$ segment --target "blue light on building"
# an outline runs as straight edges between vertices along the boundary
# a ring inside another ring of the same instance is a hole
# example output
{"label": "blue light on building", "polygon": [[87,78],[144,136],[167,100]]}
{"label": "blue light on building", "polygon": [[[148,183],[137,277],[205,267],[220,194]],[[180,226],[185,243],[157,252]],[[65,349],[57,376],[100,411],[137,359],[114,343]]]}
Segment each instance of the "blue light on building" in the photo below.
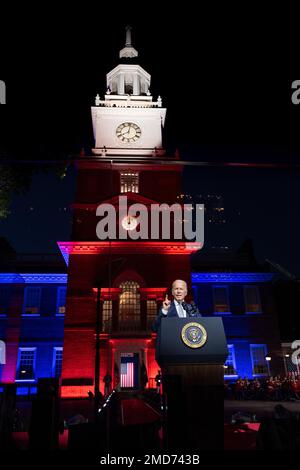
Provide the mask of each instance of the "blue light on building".
{"label": "blue light on building", "polygon": [[[9,318],[20,316],[19,337],[15,346],[16,350],[12,353],[12,345],[9,345],[10,357],[8,363],[0,366],[0,381],[16,381],[18,395],[31,395],[35,393],[37,380],[43,377],[57,377],[61,372],[63,357],[64,316],[68,275],[64,273],[0,273],[0,287],[6,291],[0,298],[0,339],[5,341],[10,327]],[[224,369],[225,380],[236,380],[237,376],[248,377],[264,377],[273,373],[272,369],[274,361],[270,365],[266,363],[265,355],[269,354],[274,357],[274,351],[280,349],[280,343],[274,321],[274,312],[272,294],[272,282],[275,274],[259,272],[194,272],[191,276],[194,300],[203,316],[222,316],[227,340],[230,350],[230,355]],[[33,363],[33,353],[25,352],[35,350]],[[22,374],[28,378],[22,379]]]}
{"label": "blue light on building", "polygon": [[240,273],[236,272],[232,273],[220,272],[212,272],[204,273],[206,272],[197,273],[195,272],[191,274],[192,283],[228,283],[262,283],[271,282],[274,277],[274,273],[258,273],[244,272]]}

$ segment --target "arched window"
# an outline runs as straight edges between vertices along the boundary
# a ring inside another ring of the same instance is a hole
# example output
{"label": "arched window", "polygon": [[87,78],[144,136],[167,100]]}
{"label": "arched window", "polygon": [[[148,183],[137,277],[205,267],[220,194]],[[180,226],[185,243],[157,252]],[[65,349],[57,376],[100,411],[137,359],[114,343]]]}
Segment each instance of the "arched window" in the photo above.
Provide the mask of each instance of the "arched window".
{"label": "arched window", "polygon": [[124,329],[129,329],[140,326],[140,302],[139,283],[132,281],[126,281],[121,283],[120,288],[121,290],[119,302],[119,327]]}

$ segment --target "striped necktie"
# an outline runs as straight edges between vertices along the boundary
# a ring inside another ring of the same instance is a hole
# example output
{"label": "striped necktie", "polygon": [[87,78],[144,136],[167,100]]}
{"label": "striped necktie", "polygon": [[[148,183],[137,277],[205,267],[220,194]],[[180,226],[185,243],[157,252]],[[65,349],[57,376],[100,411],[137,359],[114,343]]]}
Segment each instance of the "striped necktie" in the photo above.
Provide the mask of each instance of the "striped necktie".
{"label": "striped necktie", "polygon": [[186,316],[185,312],[181,303],[178,303],[178,313],[179,317],[183,318],[187,317]]}

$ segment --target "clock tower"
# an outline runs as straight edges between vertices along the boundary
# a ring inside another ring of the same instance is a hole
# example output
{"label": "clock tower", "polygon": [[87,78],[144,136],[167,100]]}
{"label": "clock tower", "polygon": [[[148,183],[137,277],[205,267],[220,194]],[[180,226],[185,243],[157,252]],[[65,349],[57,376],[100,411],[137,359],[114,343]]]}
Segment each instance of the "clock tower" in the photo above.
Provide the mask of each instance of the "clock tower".
{"label": "clock tower", "polygon": [[[200,248],[199,244],[173,239],[128,239],[100,240],[97,236],[96,229],[99,218],[96,213],[98,205],[109,204],[116,208],[117,216],[120,209],[118,205],[120,196],[127,197],[128,207],[133,204],[142,204],[151,213],[152,204],[175,204],[181,192],[182,166],[178,157],[168,156],[162,147],[162,134],[166,113],[160,97],[154,100],[150,91],[151,76],[138,64],[138,53],[132,44],[131,29],[127,26],[125,47],[119,53],[119,64],[107,75],[106,92],[102,100],[98,94],[91,110],[95,144],[91,155],[79,157],[77,162],[78,172],[76,200],[73,205],[73,223],[72,242],[59,242],[59,246],[68,264],[68,283],[64,343],[62,381],[62,397],[85,397],[98,380],[103,391],[103,377],[108,371],[113,379],[113,385],[126,389],[138,389],[143,386],[146,371],[149,387],[155,386],[154,380],[158,367],[155,361],[155,336],[152,332],[152,325],[165,294],[175,278],[190,281],[190,254]],[[100,364],[95,366],[95,335],[97,305],[99,315],[99,294],[100,298]],[[123,231],[132,232],[138,225],[137,219],[128,214],[121,221],[120,225]]]}
{"label": "clock tower", "polygon": [[108,73],[106,81],[107,90],[103,100],[97,94],[95,104],[92,108],[92,117],[95,142],[94,154],[107,155],[151,155],[157,150],[162,150],[162,131],[165,121],[166,109],[162,107],[162,101],[160,97],[154,101],[150,91],[151,77],[137,62],[139,53],[131,46],[131,29],[128,25],[126,29],[126,43],[119,55],[121,63]]}

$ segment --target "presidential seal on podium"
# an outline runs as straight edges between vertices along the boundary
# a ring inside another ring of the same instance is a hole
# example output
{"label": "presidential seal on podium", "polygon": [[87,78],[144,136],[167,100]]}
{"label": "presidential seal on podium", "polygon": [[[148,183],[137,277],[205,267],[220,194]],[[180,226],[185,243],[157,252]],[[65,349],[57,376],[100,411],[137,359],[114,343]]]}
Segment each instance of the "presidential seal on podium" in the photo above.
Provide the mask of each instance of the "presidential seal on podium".
{"label": "presidential seal on podium", "polygon": [[207,332],[206,330],[200,323],[196,322],[191,322],[186,324],[185,324],[181,331],[181,337],[184,344],[191,348],[200,348],[204,346],[207,340]]}

